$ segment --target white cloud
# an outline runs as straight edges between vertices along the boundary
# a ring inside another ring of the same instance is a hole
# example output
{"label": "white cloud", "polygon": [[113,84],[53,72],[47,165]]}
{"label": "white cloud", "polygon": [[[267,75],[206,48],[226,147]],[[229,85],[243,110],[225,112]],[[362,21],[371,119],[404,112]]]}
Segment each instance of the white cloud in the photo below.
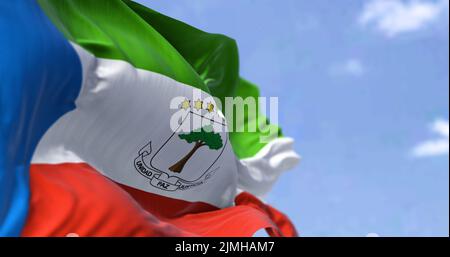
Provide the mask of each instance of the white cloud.
{"label": "white cloud", "polygon": [[393,37],[402,33],[415,31],[421,29],[438,20],[444,13],[448,14],[449,0],[407,0],[372,0],[366,4],[362,13],[359,18],[359,23],[365,26],[373,24],[377,29],[388,37]]}
{"label": "white cloud", "polygon": [[414,148],[412,152],[415,157],[427,157],[445,155],[449,155],[449,121],[441,120],[436,120],[430,127],[431,131],[439,136],[439,138],[429,140],[422,143],[418,145]]}
{"label": "white cloud", "polygon": [[347,61],[332,66],[330,70],[330,74],[333,75],[347,75],[354,76],[358,77],[364,75],[365,71],[365,68],[361,60],[354,58],[353,58],[346,60]]}

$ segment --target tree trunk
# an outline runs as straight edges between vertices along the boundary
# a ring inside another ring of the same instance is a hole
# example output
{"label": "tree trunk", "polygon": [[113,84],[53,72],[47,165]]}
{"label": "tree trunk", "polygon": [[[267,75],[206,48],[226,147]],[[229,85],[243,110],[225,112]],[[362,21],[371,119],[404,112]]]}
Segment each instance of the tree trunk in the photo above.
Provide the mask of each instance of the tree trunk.
{"label": "tree trunk", "polygon": [[201,142],[196,142],[196,143],[190,152],[184,157],[170,167],[169,168],[170,171],[177,173],[181,173],[184,167],[187,162],[200,147],[204,146],[205,145]]}

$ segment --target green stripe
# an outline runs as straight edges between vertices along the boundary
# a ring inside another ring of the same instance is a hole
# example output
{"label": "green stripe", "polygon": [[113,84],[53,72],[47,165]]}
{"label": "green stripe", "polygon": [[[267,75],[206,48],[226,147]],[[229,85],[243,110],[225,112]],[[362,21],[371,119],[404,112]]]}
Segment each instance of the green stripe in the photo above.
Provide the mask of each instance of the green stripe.
{"label": "green stripe", "polygon": [[79,0],[64,1],[60,0],[39,0],[40,5],[52,21],[69,40],[76,43],[96,56],[102,58],[122,60],[126,61],[138,68],[144,69],[165,75],[181,82],[209,92],[206,86],[188,62],[151,26],[142,19],[122,1],[114,0],[97,0],[93,1]]}
{"label": "green stripe", "polygon": [[[38,0],[42,7],[47,14],[68,39],[78,44],[98,57],[112,59],[124,60],[136,67],[163,74],[176,80],[203,90],[221,99],[224,104],[224,98],[236,96],[257,98],[259,94],[257,87],[246,81],[241,79],[239,75],[239,60],[238,49],[235,41],[223,35],[206,33],[179,21],[163,15],[148,8],[128,0],[99,0],[93,1],[73,0],[69,1],[53,0]],[[258,142],[261,132],[232,132],[229,139],[238,158],[252,157],[266,144]],[[247,124],[254,123],[259,123],[265,126],[271,126],[264,116],[251,117],[247,113],[246,118]],[[276,133],[281,135],[280,129],[276,129]]]}
{"label": "green stripe", "polygon": [[227,96],[234,96],[237,87],[239,83],[239,60],[237,44],[234,40],[222,35],[206,33],[184,23],[161,14],[146,7],[131,1],[125,0],[124,2],[138,14],[144,20],[162,35],[170,44],[174,46],[177,50],[196,71],[199,75],[206,83],[212,95],[218,97],[223,101],[223,98]]}

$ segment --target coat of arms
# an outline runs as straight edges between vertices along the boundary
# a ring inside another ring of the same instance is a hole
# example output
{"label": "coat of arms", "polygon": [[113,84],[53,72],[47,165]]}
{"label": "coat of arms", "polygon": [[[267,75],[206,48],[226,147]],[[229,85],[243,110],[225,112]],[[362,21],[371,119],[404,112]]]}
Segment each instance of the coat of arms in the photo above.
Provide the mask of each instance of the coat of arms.
{"label": "coat of arms", "polygon": [[[149,179],[151,185],[159,189],[167,191],[186,190],[203,184],[221,167],[216,164],[223,152],[228,141],[227,134],[225,131],[225,118],[218,119],[205,118],[210,123],[205,125],[203,111],[210,113],[214,110],[214,105],[208,104],[203,110],[203,102],[197,103],[197,111],[190,108],[190,101],[186,100],[179,106],[186,111],[184,117],[180,120],[178,128],[154,151],[152,141],[149,142],[139,150],[138,156],[134,161],[134,167],[141,175]],[[181,129],[187,123],[192,122],[192,118],[197,116],[203,119],[202,125],[197,128],[190,131],[186,132]]]}

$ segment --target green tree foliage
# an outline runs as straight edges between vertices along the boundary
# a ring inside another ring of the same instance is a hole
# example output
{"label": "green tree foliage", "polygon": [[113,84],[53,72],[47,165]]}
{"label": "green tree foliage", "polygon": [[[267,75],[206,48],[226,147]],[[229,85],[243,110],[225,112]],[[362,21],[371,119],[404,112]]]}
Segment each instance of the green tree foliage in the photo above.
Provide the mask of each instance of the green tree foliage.
{"label": "green tree foliage", "polygon": [[223,145],[222,139],[220,135],[220,134],[213,132],[211,129],[207,128],[201,128],[201,129],[191,132],[187,134],[181,134],[180,133],[179,138],[184,140],[190,143],[196,142],[197,143],[208,146],[211,150],[216,150],[220,149]]}

